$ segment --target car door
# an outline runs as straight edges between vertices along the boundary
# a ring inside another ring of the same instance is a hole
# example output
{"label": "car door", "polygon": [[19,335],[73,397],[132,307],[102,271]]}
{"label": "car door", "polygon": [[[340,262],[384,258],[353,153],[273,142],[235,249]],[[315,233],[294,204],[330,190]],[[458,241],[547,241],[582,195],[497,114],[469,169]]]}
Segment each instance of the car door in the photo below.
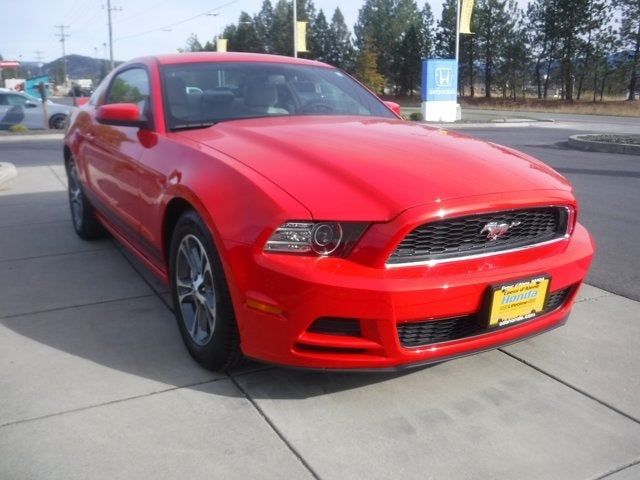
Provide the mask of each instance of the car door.
{"label": "car door", "polygon": [[2,93],[0,96],[0,105],[2,105],[0,120],[3,129],[7,129],[14,125],[22,124],[29,128],[33,128],[34,127],[25,123],[25,109],[24,105],[27,100],[18,95],[11,93]]}
{"label": "car door", "polygon": [[[140,220],[138,215],[140,198],[139,191],[141,172],[138,161],[144,149],[139,137],[140,129],[136,127],[107,125],[96,122],[95,117],[84,133],[83,155],[86,162],[86,177],[93,203],[118,230],[130,241],[135,244],[139,243],[138,229]],[[144,66],[134,66],[115,74],[109,86],[103,104],[124,103],[135,103],[139,105],[142,115],[150,115],[150,93],[148,72]]]}
{"label": "car door", "polygon": [[44,121],[42,103],[30,100],[27,96],[17,93],[7,94],[7,99],[10,110],[16,118],[20,119],[19,123],[30,129],[44,129]]}
{"label": "car door", "polygon": [[0,130],[5,130],[9,128],[11,124],[9,124],[6,118],[7,113],[9,109],[7,98],[7,94],[0,92]]}

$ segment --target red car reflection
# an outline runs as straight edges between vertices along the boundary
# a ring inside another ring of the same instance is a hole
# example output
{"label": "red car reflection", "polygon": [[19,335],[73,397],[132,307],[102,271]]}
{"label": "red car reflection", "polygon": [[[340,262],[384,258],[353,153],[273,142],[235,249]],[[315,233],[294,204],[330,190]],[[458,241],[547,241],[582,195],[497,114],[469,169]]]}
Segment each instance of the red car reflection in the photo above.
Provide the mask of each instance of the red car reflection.
{"label": "red car reflection", "polygon": [[564,323],[595,251],[590,235],[577,221],[578,204],[566,179],[539,161],[511,149],[400,119],[396,105],[385,104],[345,73],[322,63],[277,56],[203,53],[139,58],[120,66],[105,79],[87,104],[74,113],[66,135],[64,152],[74,230],[84,239],[94,239],[108,231],[171,287],[178,327],[192,357],[208,368],[225,370],[247,357],[276,364],[327,369],[392,369],[435,362],[489,349],[538,334]]}

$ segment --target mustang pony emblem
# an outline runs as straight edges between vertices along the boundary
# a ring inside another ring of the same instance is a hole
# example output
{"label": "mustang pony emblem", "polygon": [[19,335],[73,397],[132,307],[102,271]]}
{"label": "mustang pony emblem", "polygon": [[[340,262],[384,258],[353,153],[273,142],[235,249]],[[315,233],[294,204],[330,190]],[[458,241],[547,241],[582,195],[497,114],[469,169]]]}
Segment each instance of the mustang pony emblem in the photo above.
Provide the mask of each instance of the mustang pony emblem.
{"label": "mustang pony emblem", "polygon": [[493,221],[486,224],[481,231],[480,234],[487,233],[487,237],[490,241],[494,241],[506,234],[510,228],[520,225],[522,223],[519,221],[514,221],[510,223],[502,222],[497,222]]}

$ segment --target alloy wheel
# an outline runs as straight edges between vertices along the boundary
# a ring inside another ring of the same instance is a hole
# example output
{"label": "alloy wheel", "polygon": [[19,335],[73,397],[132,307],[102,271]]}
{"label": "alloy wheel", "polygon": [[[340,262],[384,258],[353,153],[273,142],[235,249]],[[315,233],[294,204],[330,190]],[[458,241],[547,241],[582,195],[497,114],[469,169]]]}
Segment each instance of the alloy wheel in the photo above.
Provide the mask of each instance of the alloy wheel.
{"label": "alloy wheel", "polygon": [[82,225],[84,211],[83,200],[83,196],[75,163],[71,163],[69,166],[68,185],[68,190],[73,220],[74,224],[77,229],[81,229]]}
{"label": "alloy wheel", "polygon": [[193,341],[200,346],[206,345],[212,338],[216,322],[216,296],[214,280],[210,262],[203,244],[196,236],[189,234],[183,237],[178,248],[175,272],[175,283],[177,290],[177,296],[183,322]]}

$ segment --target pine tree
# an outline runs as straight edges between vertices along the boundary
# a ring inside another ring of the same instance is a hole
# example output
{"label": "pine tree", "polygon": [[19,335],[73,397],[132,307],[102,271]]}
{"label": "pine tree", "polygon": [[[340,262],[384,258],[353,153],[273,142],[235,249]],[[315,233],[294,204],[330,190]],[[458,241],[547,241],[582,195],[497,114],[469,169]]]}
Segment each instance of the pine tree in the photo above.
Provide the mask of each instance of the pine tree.
{"label": "pine tree", "polygon": [[333,48],[332,44],[331,31],[326,19],[325,15],[322,9],[320,9],[313,23],[309,32],[309,44],[311,57],[319,61],[331,63],[329,58],[330,52]]}
{"label": "pine tree", "polygon": [[355,70],[356,57],[355,52],[351,38],[351,33],[346,25],[344,17],[340,9],[336,8],[333,15],[329,31],[330,41],[330,47],[328,53],[327,62],[346,71],[351,72]]}
{"label": "pine tree", "polygon": [[418,28],[414,25],[410,25],[398,44],[398,48],[396,56],[396,76],[397,80],[396,87],[396,93],[400,95],[413,95],[420,81],[421,71],[421,61],[423,49],[421,38],[418,33]]}
{"label": "pine tree", "polygon": [[577,88],[576,97],[579,101],[586,86],[587,79],[592,69],[592,64],[597,43],[601,38],[601,32],[606,30],[611,22],[612,12],[604,0],[589,0],[585,29],[583,36],[580,43],[581,47],[579,51],[576,67],[576,78]]}
{"label": "pine tree", "polygon": [[494,85],[494,78],[500,70],[502,59],[501,55],[504,51],[505,46],[513,29],[513,13],[508,10],[507,0],[480,0],[477,5],[476,16],[476,31],[479,55],[483,64],[483,70],[485,89],[485,97],[490,98]]}
{"label": "pine tree", "polygon": [[529,54],[533,56],[535,77],[538,98],[547,98],[550,84],[553,74],[553,69],[558,53],[560,39],[556,17],[555,0],[534,0],[527,6],[527,20],[529,32],[528,42]]}
{"label": "pine tree", "polygon": [[420,13],[420,19],[419,23],[420,27],[419,34],[422,40],[422,58],[428,58],[434,54],[435,46],[435,37],[436,33],[435,28],[435,22],[430,4],[427,1],[424,5]]}
{"label": "pine tree", "polygon": [[456,26],[457,4],[456,0],[445,0],[443,6],[441,18],[438,22],[437,29],[435,47],[435,55],[440,58],[451,59],[455,58]]}
{"label": "pine tree", "polygon": [[273,8],[270,0],[264,0],[260,12],[254,16],[253,20],[255,27],[258,41],[262,47],[262,51],[269,53],[273,53],[272,27],[273,23]]}
{"label": "pine tree", "polygon": [[203,51],[203,47],[198,38],[196,34],[192,34],[187,40],[185,51],[190,52],[196,52]]}
{"label": "pine tree", "polygon": [[628,94],[628,100],[635,100],[638,89],[638,70],[640,66],[640,1],[636,0],[615,0],[621,14],[620,35],[623,47],[627,50],[631,52],[628,56],[627,68],[629,73]]}
{"label": "pine tree", "polygon": [[264,53],[265,49],[259,38],[254,22],[249,14],[245,12],[241,12],[237,27],[233,25],[226,28],[223,37],[228,39],[228,49],[231,51],[245,52]]}
{"label": "pine tree", "polygon": [[579,35],[585,31],[588,18],[588,4],[589,0],[556,0],[555,5],[557,11],[558,31],[561,47],[560,51],[561,73],[563,92],[563,98],[569,101],[573,100],[575,73],[574,69],[579,43]]}

